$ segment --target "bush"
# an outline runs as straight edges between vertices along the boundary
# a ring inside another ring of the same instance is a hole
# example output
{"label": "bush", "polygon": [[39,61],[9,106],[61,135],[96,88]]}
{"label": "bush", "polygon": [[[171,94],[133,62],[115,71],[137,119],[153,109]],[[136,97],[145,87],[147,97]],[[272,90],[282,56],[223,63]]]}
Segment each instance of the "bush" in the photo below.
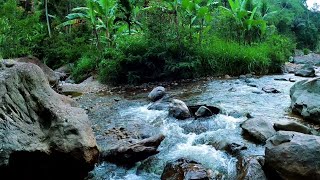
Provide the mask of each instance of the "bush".
{"label": "bush", "polygon": [[308,55],[310,52],[310,50],[308,48],[304,48],[303,51],[304,55]]}
{"label": "bush", "polygon": [[40,12],[29,12],[25,11],[22,7],[18,7],[16,0],[10,0],[0,5],[1,10],[0,13],[0,55],[4,58],[10,58],[31,55],[33,54],[33,50],[36,46],[40,44],[41,40],[45,35],[44,27],[40,21]]}
{"label": "bush", "polygon": [[84,55],[84,56],[79,59],[79,60],[72,69],[72,74],[71,74],[74,79],[76,83],[78,83],[84,80],[90,76],[92,71],[93,71],[96,69],[98,61],[97,57],[93,55]]}

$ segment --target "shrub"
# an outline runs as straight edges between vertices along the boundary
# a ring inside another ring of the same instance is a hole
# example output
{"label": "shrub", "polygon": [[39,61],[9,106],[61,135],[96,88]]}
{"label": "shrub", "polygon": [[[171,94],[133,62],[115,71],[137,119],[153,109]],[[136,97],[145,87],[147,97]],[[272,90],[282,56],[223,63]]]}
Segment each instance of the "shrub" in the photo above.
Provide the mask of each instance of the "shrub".
{"label": "shrub", "polygon": [[304,48],[303,51],[304,55],[308,55],[310,52],[310,50],[308,48]]}
{"label": "shrub", "polygon": [[71,74],[74,79],[76,83],[78,83],[84,80],[90,76],[92,71],[94,71],[96,68],[98,60],[96,56],[92,55],[84,55],[84,56],[79,59],[79,60],[75,65],[72,70],[72,74]]}
{"label": "shrub", "polygon": [[25,11],[22,7],[18,7],[16,0],[10,0],[0,5],[1,10],[0,13],[0,55],[4,58],[10,58],[29,55],[32,55],[33,50],[36,46],[40,44],[41,40],[45,35],[43,26],[40,22],[40,12],[29,12]]}

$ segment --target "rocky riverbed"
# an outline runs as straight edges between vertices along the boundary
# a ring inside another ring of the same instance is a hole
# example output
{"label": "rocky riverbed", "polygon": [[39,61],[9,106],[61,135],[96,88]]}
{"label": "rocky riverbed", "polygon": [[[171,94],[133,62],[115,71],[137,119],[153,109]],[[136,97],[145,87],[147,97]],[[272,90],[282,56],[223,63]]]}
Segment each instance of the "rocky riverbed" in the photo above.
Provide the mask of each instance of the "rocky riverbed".
{"label": "rocky riverbed", "polygon": [[[259,161],[247,159],[258,159],[265,156],[265,146],[266,140],[277,133],[274,124],[296,123],[307,129],[308,133],[318,135],[319,126],[304,120],[291,112],[290,88],[297,82],[306,78],[290,74],[257,77],[250,75],[227,79],[202,79],[198,81],[185,83],[178,86],[170,86],[166,92],[169,97],[182,100],[188,105],[199,105],[204,104],[219,107],[222,111],[217,115],[195,119],[194,116],[181,121],[168,115],[168,109],[158,110],[149,110],[153,103],[147,97],[150,89],[139,90],[127,92],[117,92],[107,91],[96,93],[88,93],[76,98],[78,105],[86,110],[92,122],[98,145],[103,153],[126,142],[136,141],[162,134],[166,137],[158,148],[158,153],[129,167],[122,166],[107,162],[100,162],[91,173],[89,179],[160,179],[168,162],[183,158],[199,163],[206,170],[209,179],[234,179],[249,176],[245,171],[246,167],[238,165],[245,159],[244,163],[250,166]],[[244,122],[248,123],[248,129],[244,128]],[[261,173],[263,164],[258,163]],[[257,123],[250,124],[249,120]],[[257,164],[251,168],[256,169]],[[266,177],[261,175],[253,177]],[[267,124],[260,123],[262,121]]]}

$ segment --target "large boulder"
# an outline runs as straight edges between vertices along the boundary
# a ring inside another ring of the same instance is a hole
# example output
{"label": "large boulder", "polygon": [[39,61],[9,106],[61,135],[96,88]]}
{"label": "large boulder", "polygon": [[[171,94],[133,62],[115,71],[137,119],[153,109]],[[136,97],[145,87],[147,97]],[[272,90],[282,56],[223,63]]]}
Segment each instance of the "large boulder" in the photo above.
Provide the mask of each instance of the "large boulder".
{"label": "large boulder", "polygon": [[157,149],[158,147],[164,139],[165,138],[162,134],[160,135],[159,135],[144,139],[140,141],[133,143],[129,143],[131,142],[124,141],[120,144],[116,146],[101,152],[101,159],[115,164],[127,167],[131,167],[135,165],[135,163],[146,159],[151,156],[156,154],[160,152]]}
{"label": "large boulder", "polygon": [[297,76],[306,77],[315,77],[315,70],[313,66],[308,64],[305,65],[295,72],[296,77]]}
{"label": "large boulder", "polygon": [[183,120],[188,118],[191,117],[191,114],[189,110],[187,105],[182,101],[177,99],[173,99],[170,104],[169,107],[169,115],[174,117],[175,118]]}
{"label": "large boulder", "polygon": [[165,94],[165,88],[161,86],[159,86],[155,88],[149,93],[148,98],[153,102],[154,102],[162,98]]}
{"label": "large boulder", "polygon": [[264,158],[262,157],[248,156],[250,157],[245,157],[241,159],[238,162],[238,170],[239,168],[238,176],[237,180],[267,180],[267,178],[264,172],[262,167],[264,164]]}
{"label": "large boulder", "polygon": [[304,125],[294,121],[282,121],[274,123],[274,126],[275,130],[292,131],[298,132],[306,134],[310,134],[311,133],[311,129]]}
{"label": "large boulder", "polygon": [[317,123],[320,123],[320,79],[316,78],[311,80],[306,80],[300,81],[296,83],[292,86],[290,90],[291,106],[293,112],[302,116],[306,119],[308,120],[312,120]]}
{"label": "large boulder", "polygon": [[210,173],[200,164],[194,161],[182,158],[177,160],[168,162],[165,167],[163,172],[161,176],[161,180],[209,180],[210,178]]}
{"label": "large boulder", "polygon": [[14,59],[14,60],[18,62],[31,63],[36,65],[40,67],[44,73],[45,75],[45,76],[49,82],[49,84],[53,87],[57,86],[59,81],[59,77],[53,70],[43,63],[37,58],[33,56],[29,56],[27,57],[18,58]]}
{"label": "large boulder", "polygon": [[13,62],[9,65],[3,61],[4,65],[0,61],[0,167],[1,179],[59,179],[64,178],[77,179],[85,177],[87,173],[93,168],[98,159],[99,153],[93,133],[85,111],[79,108],[72,107],[70,104],[71,100],[54,92],[49,85],[45,75],[39,67],[33,64]]}
{"label": "large boulder", "polygon": [[262,119],[253,118],[245,121],[241,124],[241,128],[247,132],[256,140],[262,143],[263,143],[269,138],[273,136],[276,132],[274,128],[273,129],[273,124],[267,121]]}
{"label": "large boulder", "polygon": [[265,153],[265,165],[269,172],[281,177],[283,179],[290,179],[294,180],[303,179],[320,179],[320,140],[320,136],[308,135],[304,134],[295,132],[283,131],[279,131],[278,134],[269,139],[266,146]]}

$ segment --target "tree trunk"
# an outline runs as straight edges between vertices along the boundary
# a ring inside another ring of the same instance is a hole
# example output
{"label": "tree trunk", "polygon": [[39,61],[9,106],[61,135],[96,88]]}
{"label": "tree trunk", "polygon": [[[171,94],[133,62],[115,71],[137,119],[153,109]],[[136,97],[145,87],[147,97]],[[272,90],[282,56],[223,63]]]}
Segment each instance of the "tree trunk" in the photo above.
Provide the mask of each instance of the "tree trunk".
{"label": "tree trunk", "polygon": [[51,32],[50,24],[48,10],[48,0],[45,0],[45,9],[46,19],[48,32],[50,39],[52,37]]}

